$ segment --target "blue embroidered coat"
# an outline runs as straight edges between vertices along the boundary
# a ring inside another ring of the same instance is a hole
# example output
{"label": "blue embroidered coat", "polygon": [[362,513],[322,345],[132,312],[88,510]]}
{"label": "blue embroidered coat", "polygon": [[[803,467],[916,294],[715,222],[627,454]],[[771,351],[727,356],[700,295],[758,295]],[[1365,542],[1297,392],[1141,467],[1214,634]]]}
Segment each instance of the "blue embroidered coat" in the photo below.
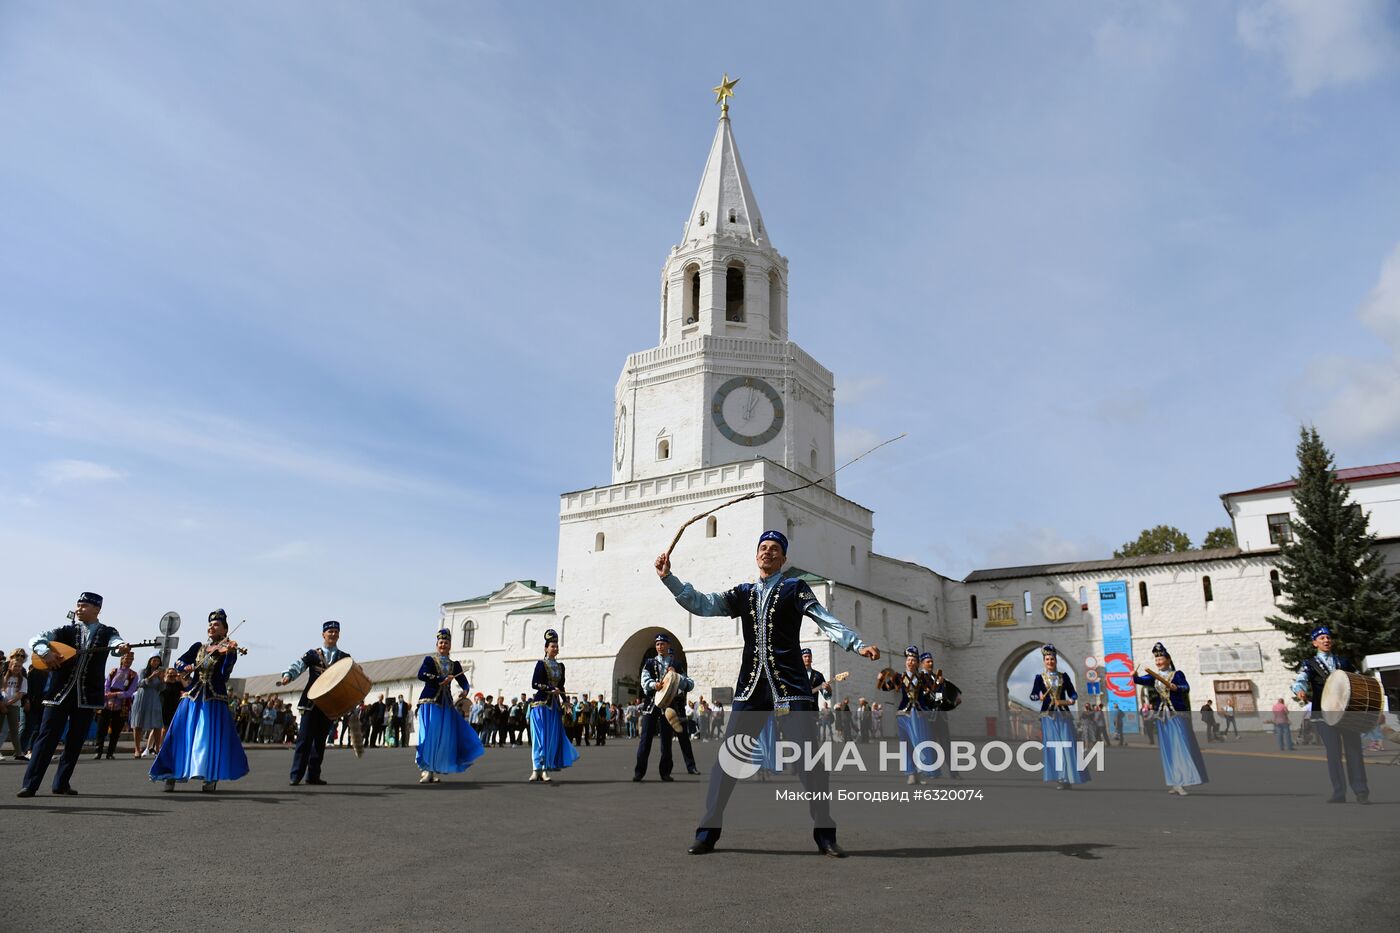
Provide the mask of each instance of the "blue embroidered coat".
{"label": "blue embroidered coat", "polygon": [[445,671],[439,664],[437,656],[429,655],[424,657],[417,676],[424,684],[417,703],[436,703],[440,705],[451,705],[451,691],[449,685],[441,682],[449,673],[464,693],[470,692],[470,684],[465,676],[460,661],[450,660]]}
{"label": "blue embroidered coat", "polygon": [[[95,658],[118,654],[115,647],[124,641],[115,628],[97,622],[88,652],[80,655],[48,675],[48,681],[43,696],[43,706],[59,706],[72,692],[77,691],[77,706],[87,709],[100,709],[104,704],[105,663],[102,659],[92,663]],[[43,633],[31,641],[31,654],[38,644],[58,643],[74,648],[82,648],[82,637],[86,624],[76,621]]]}
{"label": "blue embroidered coat", "polygon": [[[1052,710],[1051,699],[1051,693],[1043,674],[1037,674],[1034,679],[1032,691],[1029,698],[1033,701],[1039,700],[1041,704],[1041,712],[1048,712]],[[1077,697],[1070,674],[1063,672],[1058,672],[1061,679],[1061,700],[1077,701]],[[1068,707],[1062,707],[1061,710],[1068,712]]]}
{"label": "blue embroidered coat", "polygon": [[[1175,712],[1190,712],[1189,685],[1183,672],[1175,670],[1169,680],[1179,688],[1169,692],[1169,704]],[[1155,711],[1160,709],[1164,701],[1162,694],[1156,688],[1159,682],[1150,674],[1133,675],[1134,683],[1148,687],[1148,699],[1151,709]]]}
{"label": "blue embroidered coat", "polygon": [[557,689],[562,695],[565,685],[565,667],[562,662],[539,659],[536,664],[532,677],[532,688],[536,691],[531,706],[548,705],[553,697],[552,689]]}
{"label": "blue embroidered coat", "polygon": [[197,700],[228,700],[227,689],[229,677],[238,658],[237,650],[219,654],[207,651],[203,643],[196,642],[180,656],[172,666],[193,676],[192,686],[184,695]]}
{"label": "blue embroidered coat", "polygon": [[895,673],[892,685],[879,687],[887,692],[897,691],[901,694],[897,712],[917,711],[925,709],[924,698],[932,688],[932,680],[926,672],[918,671],[910,672],[906,669]]}

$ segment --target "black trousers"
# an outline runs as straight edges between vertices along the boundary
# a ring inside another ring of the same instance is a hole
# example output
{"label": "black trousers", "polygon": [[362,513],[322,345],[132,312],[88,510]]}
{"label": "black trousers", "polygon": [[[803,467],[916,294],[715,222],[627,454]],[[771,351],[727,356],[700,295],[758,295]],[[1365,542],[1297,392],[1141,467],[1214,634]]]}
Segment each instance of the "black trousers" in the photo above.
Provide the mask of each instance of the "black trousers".
{"label": "black trousers", "polygon": [[[759,736],[774,710],[773,695],[762,677],[749,700],[733,700],[723,742],[726,748],[759,748]],[[807,770],[799,760],[797,767],[803,789],[810,795],[809,811],[813,822],[813,838],[820,846],[836,840],[836,830],[827,796],[830,774],[822,763]],[[711,770],[706,803],[706,812],[696,834],[697,841],[716,842],[720,836],[724,811],[737,781],[722,765],[725,755],[721,748],[721,763]],[[815,748],[818,742],[816,700],[812,698],[790,700],[790,713],[776,717],[779,738]],[[730,738],[736,735],[745,736],[749,740],[731,743]]]}
{"label": "black trousers", "polygon": [[661,742],[661,755],[658,771],[661,777],[669,777],[673,769],[673,758],[672,743],[673,731],[661,711],[654,709],[640,718],[640,734],[633,777],[644,777],[646,772],[653,739],[659,735]]}
{"label": "black trousers", "polygon": [[947,711],[938,710],[929,713],[931,733],[933,741],[943,749],[945,757],[943,768],[951,778],[957,773],[952,765],[951,735]]}
{"label": "black trousers", "polygon": [[105,707],[97,712],[97,726],[95,738],[95,748],[98,755],[102,754],[104,740],[106,736],[108,743],[106,754],[110,757],[114,755],[117,743],[126,721],[126,713],[121,709],[112,710]]}
{"label": "black trousers", "polygon": [[59,706],[45,706],[29,764],[25,771],[23,787],[37,792],[66,726],[69,734],[51,787],[56,791],[68,788],[95,711],[78,707],[75,688]]}
{"label": "black trousers", "polygon": [[303,712],[299,733],[293,754],[292,766],[290,774],[291,780],[299,781],[303,779],[317,780],[321,779],[321,769],[331,722],[319,708],[313,705]]}
{"label": "black trousers", "polygon": [[[1334,797],[1345,797],[1347,783],[1356,795],[1367,794],[1369,790],[1365,769],[1360,733],[1331,726],[1324,720],[1319,719],[1312,721],[1326,751],[1328,771]],[[1343,752],[1345,756],[1345,774],[1343,770]]]}

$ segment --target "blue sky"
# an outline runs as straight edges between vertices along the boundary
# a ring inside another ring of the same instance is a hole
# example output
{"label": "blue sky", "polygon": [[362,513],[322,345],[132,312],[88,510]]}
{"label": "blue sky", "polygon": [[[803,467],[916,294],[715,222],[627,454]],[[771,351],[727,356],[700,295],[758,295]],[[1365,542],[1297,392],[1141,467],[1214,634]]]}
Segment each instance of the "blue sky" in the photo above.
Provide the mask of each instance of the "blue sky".
{"label": "blue sky", "polygon": [[131,636],[150,634],[163,610],[181,611],[191,641],[214,605],[244,619],[249,673],[281,668],[333,616],[345,622],[344,646],[364,658],[427,648],[439,602],[490,591],[509,578],[554,579],[558,492],[608,482],[613,387],[625,355],[655,343],[659,270],[692,201],[716,117],[709,89],[724,71],[740,76],[733,127],[774,244],[791,260],[791,334],[838,376],[838,439],[846,452],[906,430],[911,437],[840,476],[842,493],[876,510],[877,549],[958,576],[978,567],[1104,556],[1147,525],[1176,523],[1196,539],[1225,520],[1219,493],[1289,476],[1299,421],[1316,421],[1344,466],[1400,459],[1400,16],[1394,3],[1255,0],[1243,3],[897,4],[740,4],[194,3],[4,4],[0,22],[0,645],[17,644],[62,615],[82,588],[105,592],[108,618]]}

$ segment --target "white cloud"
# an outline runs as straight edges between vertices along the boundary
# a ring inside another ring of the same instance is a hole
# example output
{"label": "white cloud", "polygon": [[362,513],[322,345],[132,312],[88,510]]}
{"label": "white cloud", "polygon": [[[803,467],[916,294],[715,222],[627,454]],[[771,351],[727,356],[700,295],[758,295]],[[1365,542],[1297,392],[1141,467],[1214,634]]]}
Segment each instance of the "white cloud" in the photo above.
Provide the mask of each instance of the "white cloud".
{"label": "white cloud", "polygon": [[1317,419],[1326,436],[1347,443],[1388,442],[1400,441],[1400,244],[1397,244],[1383,263],[1379,279],[1358,310],[1358,319],[1379,338],[1379,343],[1386,352],[1377,359],[1330,357],[1316,363],[1309,373],[1311,382],[1331,395]]}
{"label": "white cloud", "polygon": [[836,396],[839,405],[844,406],[853,404],[873,395],[885,386],[887,381],[884,375],[844,377],[837,375]]}
{"label": "white cloud", "polygon": [[124,474],[119,471],[105,465],[85,460],[64,459],[44,463],[37,469],[41,479],[46,485],[55,486],[76,482],[103,482],[117,480],[123,478]]}
{"label": "white cloud", "polygon": [[259,559],[273,561],[293,561],[309,556],[314,552],[314,548],[309,542],[302,540],[291,540],[283,543],[259,555]]}
{"label": "white cloud", "polygon": [[1155,5],[1134,3],[1124,6],[1095,28],[1093,36],[1095,54],[1101,60],[1116,66],[1138,69],[1152,69],[1160,66],[1169,59],[1186,18],[1180,6],[1172,2],[1163,2]]}
{"label": "white cloud", "polygon": [[1243,44],[1253,51],[1279,56],[1288,72],[1294,93],[1304,97],[1321,88],[1362,82],[1400,65],[1400,31],[1394,6],[1389,0],[1259,0],[1239,10],[1236,28]]}

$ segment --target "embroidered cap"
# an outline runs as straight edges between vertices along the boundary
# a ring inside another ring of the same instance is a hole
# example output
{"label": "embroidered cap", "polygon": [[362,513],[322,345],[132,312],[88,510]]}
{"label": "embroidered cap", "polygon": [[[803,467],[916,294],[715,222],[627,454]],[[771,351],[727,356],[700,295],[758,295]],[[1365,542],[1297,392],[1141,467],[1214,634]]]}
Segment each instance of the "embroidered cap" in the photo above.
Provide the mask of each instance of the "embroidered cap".
{"label": "embroidered cap", "polygon": [[100,608],[103,604],[103,596],[92,592],[82,592],[79,596],[76,602],[80,604],[86,603]]}
{"label": "embroidered cap", "polygon": [[789,543],[787,537],[783,534],[775,530],[768,530],[761,535],[758,542],[759,545],[766,541],[774,541],[778,543],[785,555],[787,551]]}
{"label": "embroidered cap", "polygon": [[801,649],[800,654],[802,657],[809,658],[813,656],[813,653],[811,649],[805,647]]}
{"label": "embroidered cap", "polygon": [[209,612],[207,621],[211,622],[216,621],[220,621],[227,622],[227,613],[222,607]]}
{"label": "embroidered cap", "polygon": [[926,661],[932,662],[934,658],[930,652],[924,652],[919,655],[919,659],[921,662]]}
{"label": "embroidered cap", "polygon": [[1159,641],[1152,646],[1151,653],[1155,656],[1165,656],[1170,657],[1170,654],[1162,642]]}
{"label": "embroidered cap", "polygon": [[668,645],[672,642],[670,638],[666,633],[662,632],[657,634],[654,640],[657,643],[663,643]]}
{"label": "embroidered cap", "polygon": [[545,630],[544,635],[544,641],[546,645],[559,642],[559,637],[557,632],[553,628]]}
{"label": "embroidered cap", "polygon": [[340,632],[341,626],[339,622],[335,620],[329,620],[324,622],[322,628],[323,633],[326,632],[331,631]]}
{"label": "embroidered cap", "polygon": [[441,639],[447,639],[450,643],[452,634],[449,628],[442,628],[436,633],[436,638]]}
{"label": "embroidered cap", "polygon": [[1332,636],[1333,633],[1329,627],[1325,625],[1322,625],[1315,628],[1310,632],[1309,639],[1312,640],[1324,635],[1328,636]]}
{"label": "embroidered cap", "polygon": [[1058,653],[1054,645],[1049,643],[1047,643],[1041,647],[1041,654],[1046,654],[1057,655]]}
{"label": "embroidered cap", "polygon": [[918,659],[920,653],[918,647],[913,645],[908,645],[905,650],[904,653],[906,657],[911,657]]}

